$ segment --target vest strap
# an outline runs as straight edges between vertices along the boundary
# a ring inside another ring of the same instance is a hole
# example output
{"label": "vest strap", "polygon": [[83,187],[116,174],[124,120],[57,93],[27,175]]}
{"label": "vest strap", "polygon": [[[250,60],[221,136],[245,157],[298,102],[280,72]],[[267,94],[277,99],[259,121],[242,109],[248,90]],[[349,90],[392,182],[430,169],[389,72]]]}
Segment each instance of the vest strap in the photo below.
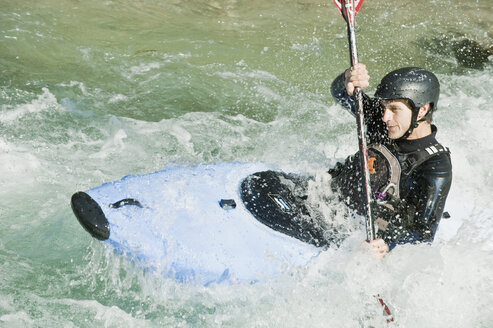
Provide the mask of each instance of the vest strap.
{"label": "vest strap", "polygon": [[438,143],[437,143],[422,149],[418,150],[414,152],[408,154],[404,154],[405,158],[401,162],[402,173],[407,176],[408,176],[419,166],[425,162],[432,157],[444,153],[450,154],[450,150],[446,147],[445,147]]}

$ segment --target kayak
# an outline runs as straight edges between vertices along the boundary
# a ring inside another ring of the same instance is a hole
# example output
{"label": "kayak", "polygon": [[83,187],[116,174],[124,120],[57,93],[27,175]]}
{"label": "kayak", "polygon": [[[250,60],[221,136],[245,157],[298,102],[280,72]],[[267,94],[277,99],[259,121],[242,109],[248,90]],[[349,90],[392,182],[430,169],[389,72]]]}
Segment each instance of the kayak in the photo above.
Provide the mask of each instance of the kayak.
{"label": "kayak", "polygon": [[219,163],[219,164],[172,168],[144,175],[129,175],[118,181],[107,183],[84,192],[77,192],[72,196],[71,205],[75,215],[83,227],[94,237],[109,245],[118,253],[123,255],[146,270],[154,271],[163,276],[187,283],[209,284],[227,282],[231,283],[264,281],[296,267],[305,266],[329,244],[319,213],[306,202],[309,177],[279,171],[260,163]]}

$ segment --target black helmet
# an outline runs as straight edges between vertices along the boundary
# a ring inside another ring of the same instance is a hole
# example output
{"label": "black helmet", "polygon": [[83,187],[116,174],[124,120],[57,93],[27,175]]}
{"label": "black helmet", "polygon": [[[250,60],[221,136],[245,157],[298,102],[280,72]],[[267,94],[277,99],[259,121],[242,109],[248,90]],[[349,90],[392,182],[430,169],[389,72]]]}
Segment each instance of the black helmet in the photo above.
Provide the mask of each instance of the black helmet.
{"label": "black helmet", "polygon": [[413,112],[411,125],[409,130],[405,135],[406,138],[418,124],[417,119],[418,109],[426,104],[430,103],[430,109],[426,115],[421,121],[426,120],[436,108],[440,91],[440,85],[438,79],[433,73],[418,67],[407,67],[395,70],[384,76],[377,88],[375,94],[375,98],[382,100],[389,100],[404,99],[410,102]]}

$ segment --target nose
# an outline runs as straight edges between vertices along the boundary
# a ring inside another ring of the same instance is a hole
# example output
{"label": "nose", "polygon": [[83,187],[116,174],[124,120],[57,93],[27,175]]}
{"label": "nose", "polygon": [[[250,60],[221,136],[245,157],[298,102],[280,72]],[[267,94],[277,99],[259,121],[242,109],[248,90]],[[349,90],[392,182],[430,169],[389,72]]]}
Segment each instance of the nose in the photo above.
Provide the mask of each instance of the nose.
{"label": "nose", "polygon": [[393,113],[390,109],[384,108],[384,110],[382,118],[383,121],[386,122],[390,121],[392,118]]}

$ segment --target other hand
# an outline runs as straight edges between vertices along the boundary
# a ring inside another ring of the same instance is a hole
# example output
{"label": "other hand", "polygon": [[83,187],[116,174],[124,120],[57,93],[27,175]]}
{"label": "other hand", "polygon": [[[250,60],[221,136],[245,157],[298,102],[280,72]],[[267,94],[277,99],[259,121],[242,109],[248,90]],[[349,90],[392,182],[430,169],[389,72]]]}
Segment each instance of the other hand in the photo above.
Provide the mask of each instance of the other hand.
{"label": "other hand", "polygon": [[370,249],[369,247],[370,252],[379,258],[383,258],[389,252],[389,248],[388,246],[383,239],[379,238],[371,241],[369,243]]}
{"label": "other hand", "polygon": [[354,92],[355,88],[359,88],[363,89],[369,86],[369,81],[370,77],[367,70],[365,65],[361,63],[356,64],[356,65],[345,71],[345,84],[347,93],[352,96]]}

